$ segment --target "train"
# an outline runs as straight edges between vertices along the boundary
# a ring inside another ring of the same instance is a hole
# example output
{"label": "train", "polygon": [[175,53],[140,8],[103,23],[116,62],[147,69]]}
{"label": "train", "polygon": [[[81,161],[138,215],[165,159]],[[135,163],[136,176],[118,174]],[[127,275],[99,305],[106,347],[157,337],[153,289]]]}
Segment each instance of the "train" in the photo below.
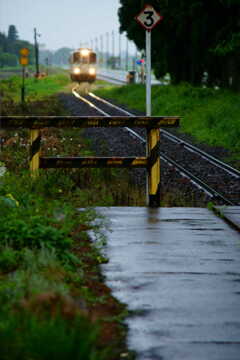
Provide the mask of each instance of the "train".
{"label": "train", "polygon": [[71,55],[69,60],[70,64],[70,74],[71,80],[79,83],[84,82],[93,83],[96,79],[96,74],[97,70],[96,67],[97,58],[96,54],[92,49],[86,48],[79,48],[78,50],[74,51]]}

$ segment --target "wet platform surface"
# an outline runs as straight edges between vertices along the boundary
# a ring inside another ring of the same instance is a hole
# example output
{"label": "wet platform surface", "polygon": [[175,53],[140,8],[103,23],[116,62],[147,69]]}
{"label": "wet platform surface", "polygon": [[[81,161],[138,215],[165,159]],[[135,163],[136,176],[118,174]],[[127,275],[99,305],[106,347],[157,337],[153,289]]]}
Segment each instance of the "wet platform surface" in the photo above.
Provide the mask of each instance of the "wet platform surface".
{"label": "wet platform surface", "polygon": [[217,209],[222,216],[230,223],[238,229],[240,230],[240,206],[224,206],[220,207],[217,207]]}
{"label": "wet platform surface", "polygon": [[129,309],[135,313],[126,320],[129,327],[129,348],[137,352],[137,360],[240,360],[240,234],[207,209],[197,208],[163,208],[159,209],[116,207],[114,208],[99,208],[111,221],[112,232],[108,234],[108,243],[106,251],[110,261],[103,268],[107,284],[112,288],[114,296],[128,305]]}

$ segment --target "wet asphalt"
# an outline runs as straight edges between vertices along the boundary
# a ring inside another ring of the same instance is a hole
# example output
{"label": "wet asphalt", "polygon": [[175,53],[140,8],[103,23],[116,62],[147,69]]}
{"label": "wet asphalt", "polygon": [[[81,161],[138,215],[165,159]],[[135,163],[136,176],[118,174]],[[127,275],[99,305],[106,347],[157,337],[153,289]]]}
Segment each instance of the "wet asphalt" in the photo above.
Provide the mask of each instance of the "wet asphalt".
{"label": "wet asphalt", "polygon": [[128,345],[130,349],[136,351],[138,360],[240,360],[240,234],[207,209],[201,208],[171,208],[151,209],[143,207],[116,207],[98,209],[110,219],[112,232],[108,233],[108,244],[106,250],[110,262],[102,267],[107,285],[111,287],[114,295],[121,301],[127,304],[132,315],[126,320],[129,327]]}

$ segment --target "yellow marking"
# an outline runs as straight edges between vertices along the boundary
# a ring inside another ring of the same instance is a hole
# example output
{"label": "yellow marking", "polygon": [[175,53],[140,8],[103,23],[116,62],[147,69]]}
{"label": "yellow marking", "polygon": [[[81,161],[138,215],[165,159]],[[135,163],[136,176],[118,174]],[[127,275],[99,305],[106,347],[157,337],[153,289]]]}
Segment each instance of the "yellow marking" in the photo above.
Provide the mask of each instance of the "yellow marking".
{"label": "yellow marking", "polygon": [[99,121],[97,120],[89,120],[88,123],[88,125],[98,126],[99,125]]}
{"label": "yellow marking", "polygon": [[84,165],[96,165],[97,163],[97,161],[95,160],[83,160],[82,163]]}
{"label": "yellow marking", "polygon": [[[160,157],[158,157],[158,159],[154,165],[150,168],[149,173],[148,181],[149,191],[149,195],[154,195],[157,193],[159,182],[160,184]],[[148,138],[148,154],[150,154],[152,149],[156,146],[159,141],[160,137],[160,134],[158,129],[153,129],[149,131]]]}
{"label": "yellow marking", "polygon": [[137,120],[133,122],[135,123],[133,124],[138,125],[147,125],[148,121],[144,120]]}
{"label": "yellow marking", "polygon": [[119,120],[111,120],[113,121],[109,121],[109,125],[120,125],[124,122],[123,121]]}
{"label": "yellow marking", "polygon": [[123,161],[121,160],[108,160],[107,163],[107,165],[119,165],[123,164]]}
{"label": "yellow marking", "polygon": [[[30,172],[32,177],[37,177],[39,174],[39,167],[40,155],[40,151],[34,155],[30,161]],[[32,146],[33,142],[37,139],[40,133],[40,131],[38,130],[30,130],[30,146]]]}
{"label": "yellow marking", "polygon": [[131,163],[134,165],[146,165],[147,163],[147,159],[145,158],[141,159],[136,159]]}

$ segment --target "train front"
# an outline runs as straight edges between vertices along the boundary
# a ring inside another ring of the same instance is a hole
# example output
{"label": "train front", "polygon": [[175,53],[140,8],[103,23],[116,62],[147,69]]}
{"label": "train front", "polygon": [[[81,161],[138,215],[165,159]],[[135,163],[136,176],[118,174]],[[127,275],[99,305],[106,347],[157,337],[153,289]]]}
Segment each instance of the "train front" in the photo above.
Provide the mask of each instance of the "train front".
{"label": "train front", "polygon": [[96,53],[94,52],[90,49],[85,48],[81,48],[73,53],[70,59],[71,66],[70,73],[70,74],[72,81],[81,82],[87,82],[91,83],[95,81],[96,79]]}

